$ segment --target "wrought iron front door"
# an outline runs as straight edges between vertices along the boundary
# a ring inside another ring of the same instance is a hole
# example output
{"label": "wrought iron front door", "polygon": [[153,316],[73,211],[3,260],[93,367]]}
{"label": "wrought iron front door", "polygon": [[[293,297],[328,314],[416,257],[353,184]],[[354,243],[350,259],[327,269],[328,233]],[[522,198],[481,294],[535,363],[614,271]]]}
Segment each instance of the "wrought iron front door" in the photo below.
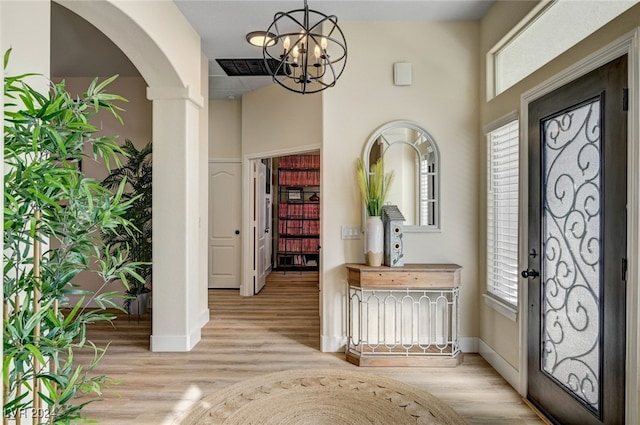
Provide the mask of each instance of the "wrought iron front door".
{"label": "wrought iron front door", "polygon": [[556,424],[624,424],[625,379],[626,174],[626,100],[627,56],[620,58],[529,104],[529,265],[522,273],[528,280],[528,398]]}

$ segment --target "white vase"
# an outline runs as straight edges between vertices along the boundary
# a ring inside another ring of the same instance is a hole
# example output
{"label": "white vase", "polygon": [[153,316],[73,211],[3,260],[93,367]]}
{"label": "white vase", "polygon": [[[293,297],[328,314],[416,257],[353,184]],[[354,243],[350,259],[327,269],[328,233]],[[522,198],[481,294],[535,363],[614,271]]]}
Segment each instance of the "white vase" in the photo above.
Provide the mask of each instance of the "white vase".
{"label": "white vase", "polygon": [[372,216],[367,217],[366,226],[365,253],[366,251],[366,264],[370,266],[379,266],[382,264],[384,251],[384,236],[383,223],[380,216]]}

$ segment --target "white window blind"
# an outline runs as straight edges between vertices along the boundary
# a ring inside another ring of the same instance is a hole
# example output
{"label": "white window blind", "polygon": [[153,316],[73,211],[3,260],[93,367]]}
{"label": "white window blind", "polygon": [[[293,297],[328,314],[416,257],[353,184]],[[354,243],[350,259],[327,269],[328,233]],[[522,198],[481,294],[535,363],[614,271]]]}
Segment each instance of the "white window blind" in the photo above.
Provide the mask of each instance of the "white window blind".
{"label": "white window blind", "polygon": [[488,133],[488,150],[487,185],[488,189],[487,208],[487,292],[510,305],[516,306],[518,295],[518,188],[519,148],[518,121],[516,120]]}

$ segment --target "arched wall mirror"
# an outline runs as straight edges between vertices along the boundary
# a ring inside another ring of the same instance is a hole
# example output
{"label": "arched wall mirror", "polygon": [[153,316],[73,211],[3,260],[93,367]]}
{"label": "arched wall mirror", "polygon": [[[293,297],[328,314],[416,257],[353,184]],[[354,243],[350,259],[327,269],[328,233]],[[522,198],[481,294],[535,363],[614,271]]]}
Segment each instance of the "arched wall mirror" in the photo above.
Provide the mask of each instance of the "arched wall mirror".
{"label": "arched wall mirror", "polygon": [[[404,232],[435,231],[440,231],[440,162],[438,149],[434,140],[426,130],[411,121],[399,120],[387,123],[377,128],[372,134],[365,145],[363,155],[363,161],[368,172],[373,163],[383,156],[384,161],[385,173],[393,170],[395,176],[386,200],[386,204],[397,205],[405,218]],[[363,207],[363,216],[367,215]]]}

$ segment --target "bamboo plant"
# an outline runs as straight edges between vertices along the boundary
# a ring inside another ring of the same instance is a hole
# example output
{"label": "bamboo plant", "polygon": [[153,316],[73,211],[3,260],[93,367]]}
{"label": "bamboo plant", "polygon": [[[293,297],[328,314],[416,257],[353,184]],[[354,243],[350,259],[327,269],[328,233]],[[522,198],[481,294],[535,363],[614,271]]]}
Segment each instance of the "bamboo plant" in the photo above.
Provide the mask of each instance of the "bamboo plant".
{"label": "bamboo plant", "polygon": [[363,202],[364,202],[369,216],[382,216],[382,208],[386,199],[388,192],[394,177],[393,171],[384,174],[384,164],[382,158],[378,159],[371,167],[370,173],[367,171],[361,158],[358,158],[356,165],[357,180]]}
{"label": "bamboo plant", "polygon": [[[4,161],[3,344],[3,403],[4,423],[28,423],[37,424],[69,424],[83,422],[82,408],[95,399],[109,380],[106,376],[94,376],[92,372],[107,348],[97,347],[86,338],[87,326],[94,322],[114,319],[106,308],[120,308],[116,300],[123,295],[108,290],[111,282],[121,278],[127,285],[127,276],[136,276],[136,263],[127,263],[126,254],[121,251],[111,251],[100,236],[120,226],[131,227],[123,215],[131,203],[122,198],[124,184],[114,193],[84,175],[79,165],[84,157],[84,146],[90,145],[93,158],[102,158],[109,167],[112,162],[117,163],[121,150],[112,137],[98,137],[90,119],[104,109],[119,119],[117,104],[126,99],[104,91],[115,77],[99,82],[95,79],[82,96],[74,98],[66,91],[64,82],[50,85],[48,93],[41,93],[28,83],[42,77],[32,73],[15,76],[5,75]],[[81,272],[98,273],[103,286],[96,292],[81,289]],[[93,354],[90,364],[79,364],[74,353],[89,349]],[[100,308],[87,310],[88,301],[93,301]],[[10,49],[4,56],[5,70],[9,59]],[[92,261],[98,264],[97,270],[91,270]]]}

